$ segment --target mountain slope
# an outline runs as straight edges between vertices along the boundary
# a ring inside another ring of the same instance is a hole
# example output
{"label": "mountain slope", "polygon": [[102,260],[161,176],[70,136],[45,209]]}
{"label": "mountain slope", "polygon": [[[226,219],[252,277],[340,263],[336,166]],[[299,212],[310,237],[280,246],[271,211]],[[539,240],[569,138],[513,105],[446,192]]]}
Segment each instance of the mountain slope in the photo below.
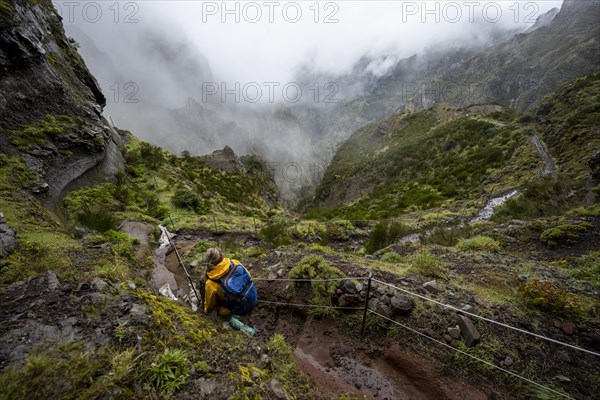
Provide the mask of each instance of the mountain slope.
{"label": "mountain slope", "polygon": [[[70,182],[101,163],[108,155],[115,154],[116,143],[120,141],[118,135],[108,127],[101,115],[105,100],[95,79],[88,71],[74,44],[65,36],[60,17],[49,1],[44,0],[34,3],[24,0],[2,2],[2,21],[0,29],[0,150],[8,155],[21,157],[31,172],[30,179],[23,183],[32,192],[43,198],[46,204],[54,207],[59,201],[63,188]],[[119,161],[111,158],[110,163]]]}
{"label": "mountain slope", "polygon": [[434,77],[429,88],[433,88],[433,95],[420,90],[410,103],[409,109],[418,109],[439,101],[448,101],[461,106],[492,101],[511,106],[522,111],[534,108],[542,97],[557,89],[560,84],[598,70],[600,66],[600,26],[597,22],[600,17],[600,2],[596,0],[589,1],[565,0],[560,11],[549,24],[529,33],[518,34],[510,41],[493,46],[455,65],[447,71]]}
{"label": "mountain slope", "polygon": [[333,214],[360,219],[391,216],[416,208],[426,209],[445,204],[449,205],[457,201],[474,200],[488,192],[502,192],[521,185],[539,174],[542,162],[530,136],[537,131],[547,142],[551,153],[558,162],[559,171],[570,181],[577,194],[571,198],[574,205],[586,196],[585,189],[591,173],[588,163],[597,150],[598,134],[596,98],[598,94],[598,73],[565,85],[558,91],[544,100],[542,105],[533,115],[538,120],[534,124],[532,115],[521,117],[517,111],[497,105],[477,106],[461,109],[446,105],[437,105],[431,109],[412,113],[401,113],[359,130],[340,147],[316,192],[314,205],[331,209]]}

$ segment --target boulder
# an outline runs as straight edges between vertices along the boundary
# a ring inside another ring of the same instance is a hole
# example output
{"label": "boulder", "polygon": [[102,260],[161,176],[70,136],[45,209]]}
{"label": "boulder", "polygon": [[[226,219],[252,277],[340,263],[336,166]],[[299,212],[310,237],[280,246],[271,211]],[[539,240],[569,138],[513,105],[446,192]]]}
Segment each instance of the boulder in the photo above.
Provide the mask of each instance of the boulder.
{"label": "boulder", "polygon": [[475,346],[480,340],[480,334],[472,322],[468,317],[462,315],[458,315],[458,324],[460,328],[461,334],[464,337],[466,346],[471,347]]}
{"label": "boulder", "polygon": [[379,304],[379,300],[375,298],[373,298],[368,301],[368,307],[370,310],[377,311],[377,308]]}
{"label": "boulder", "polygon": [[360,304],[361,303],[357,295],[353,294],[343,294],[339,297],[338,301],[338,305],[341,307],[354,307]]}
{"label": "boulder", "polygon": [[426,282],[423,284],[423,288],[427,291],[431,293],[438,293],[442,291],[442,287],[441,286],[435,279],[431,281]]}
{"label": "boulder", "polygon": [[566,321],[562,323],[561,328],[564,333],[568,335],[572,335],[576,332],[577,328],[575,324],[574,323],[569,321]]}
{"label": "boulder", "polygon": [[447,330],[450,336],[454,339],[458,339],[460,336],[461,330],[459,326],[458,325],[454,327],[449,327]]}
{"label": "boulder", "polygon": [[573,361],[570,355],[567,351],[561,350],[557,352],[557,355],[560,360],[564,362],[570,363],[574,362]]}
{"label": "boulder", "polygon": [[56,275],[53,271],[48,271],[46,274],[46,280],[47,286],[49,290],[55,290],[59,288],[60,284],[58,279]]}
{"label": "boulder", "polygon": [[514,360],[509,356],[507,356],[502,362],[502,363],[505,367],[509,367],[513,365],[514,364]]}
{"label": "boulder", "polygon": [[393,313],[390,307],[387,305],[381,302],[380,301],[377,305],[376,310],[378,313],[387,318],[392,318],[393,314]]}
{"label": "boulder", "polygon": [[93,279],[91,283],[93,288],[94,288],[98,291],[100,291],[107,287],[108,285],[108,283],[104,280],[98,277],[97,277]]}
{"label": "boulder", "polygon": [[286,392],[282,389],[280,382],[275,378],[274,378],[269,382],[269,386],[271,390],[275,396],[276,399],[281,400],[287,400],[290,398],[289,397]]}
{"label": "boulder", "polygon": [[131,321],[139,323],[144,323],[147,321],[148,315],[148,310],[146,306],[140,304],[134,303],[131,307],[129,311],[129,317]]}
{"label": "boulder", "polygon": [[11,227],[6,224],[5,219],[2,213],[0,213],[0,257],[5,257],[12,253],[16,249],[17,245],[17,240],[15,231]]}
{"label": "boulder", "polygon": [[409,314],[414,307],[415,306],[414,301],[410,298],[406,296],[402,295],[396,295],[391,298],[390,304],[393,314],[398,315],[404,316]]}
{"label": "boulder", "polygon": [[357,291],[356,287],[353,282],[349,281],[350,280],[345,280],[344,282],[343,280],[342,287],[343,291],[350,294],[354,294],[358,292]]}

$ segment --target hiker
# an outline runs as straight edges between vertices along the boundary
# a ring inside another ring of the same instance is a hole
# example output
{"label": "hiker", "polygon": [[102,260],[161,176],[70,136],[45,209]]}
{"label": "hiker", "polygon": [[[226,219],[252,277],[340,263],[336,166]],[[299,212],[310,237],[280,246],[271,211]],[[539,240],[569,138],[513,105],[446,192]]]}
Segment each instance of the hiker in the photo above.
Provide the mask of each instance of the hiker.
{"label": "hiker", "polygon": [[235,330],[240,330],[254,336],[255,330],[241,322],[236,316],[248,314],[254,307],[257,301],[257,295],[256,288],[246,268],[239,261],[223,257],[223,252],[218,248],[214,247],[207,250],[205,259],[207,268],[205,285],[204,308],[204,313],[208,315],[217,309],[217,315]]}

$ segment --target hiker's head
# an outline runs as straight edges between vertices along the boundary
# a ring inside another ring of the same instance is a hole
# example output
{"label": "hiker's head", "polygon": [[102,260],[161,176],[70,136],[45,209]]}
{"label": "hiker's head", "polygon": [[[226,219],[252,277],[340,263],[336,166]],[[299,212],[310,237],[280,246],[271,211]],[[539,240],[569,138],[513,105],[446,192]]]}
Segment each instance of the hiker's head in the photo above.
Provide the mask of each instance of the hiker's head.
{"label": "hiker's head", "polygon": [[222,261],[224,257],[222,252],[219,248],[215,247],[214,247],[207,249],[205,258],[208,270],[212,269]]}

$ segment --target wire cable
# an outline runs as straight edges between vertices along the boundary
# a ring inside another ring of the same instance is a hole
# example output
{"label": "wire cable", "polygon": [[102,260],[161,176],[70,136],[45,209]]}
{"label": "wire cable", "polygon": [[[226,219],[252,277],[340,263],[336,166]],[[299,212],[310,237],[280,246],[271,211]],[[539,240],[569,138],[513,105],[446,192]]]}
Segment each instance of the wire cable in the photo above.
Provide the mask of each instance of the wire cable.
{"label": "wire cable", "polygon": [[513,376],[550,392],[561,396],[568,399],[574,399],[567,394],[566,394],[545,386],[530,379],[515,373],[509,370],[505,369],[485,360],[479,358],[459,349],[453,347],[446,343],[431,337],[425,334],[407,326],[396,321],[372,310],[368,309],[368,311],[380,317],[398,325],[417,334],[435,342],[469,357],[490,366]]}
{"label": "wire cable", "polygon": [[600,353],[599,353],[566,343],[531,332],[497,321],[478,315],[438,301],[430,298],[407,290],[374,278],[373,281],[387,286],[408,294],[439,305],[482,320],[510,329],[526,334],[560,345],[579,351],[587,353],[595,356],[600,357]]}
{"label": "wire cable", "polygon": [[368,277],[351,277],[341,278],[319,279],[304,279],[278,278],[272,279],[261,277],[263,278],[257,278],[253,277],[252,279],[255,281],[282,281],[305,282],[314,282],[312,281],[319,282],[339,281],[350,280],[368,280]]}
{"label": "wire cable", "polygon": [[333,306],[319,305],[303,304],[293,303],[277,302],[261,300],[258,300],[259,303],[269,304],[276,305],[297,306],[301,307],[318,308],[341,309],[348,310],[360,310],[363,308],[359,307],[345,307]]}

